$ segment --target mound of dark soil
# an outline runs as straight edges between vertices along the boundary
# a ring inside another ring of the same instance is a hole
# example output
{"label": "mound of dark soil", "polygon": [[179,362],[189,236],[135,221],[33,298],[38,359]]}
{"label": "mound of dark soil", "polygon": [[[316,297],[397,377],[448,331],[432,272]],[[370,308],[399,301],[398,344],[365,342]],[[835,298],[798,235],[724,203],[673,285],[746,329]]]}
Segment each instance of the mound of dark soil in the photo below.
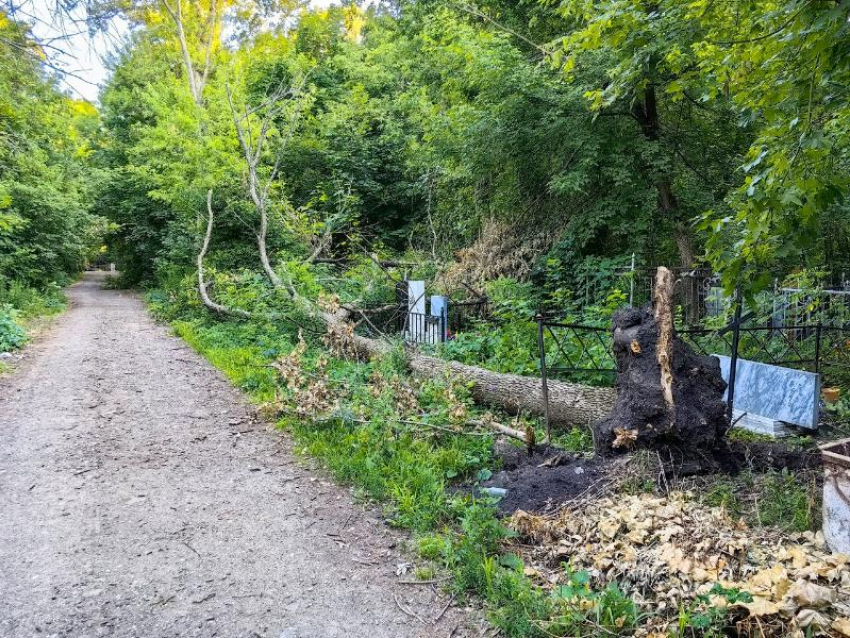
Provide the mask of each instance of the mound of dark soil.
{"label": "mound of dark soil", "polygon": [[[526,449],[501,440],[496,444],[495,455],[501,461],[502,469],[480,485],[483,489],[494,488],[507,491],[497,505],[500,512],[508,516],[518,510],[541,514],[551,512],[566,502],[581,497],[590,497],[605,490],[608,485],[621,479],[624,472],[630,473],[628,457],[623,457],[618,461],[606,456],[590,458],[550,446],[538,446],[532,455]],[[651,455],[647,458],[657,459],[658,464],[645,471],[646,478],[653,481],[675,481],[685,477],[716,472],[734,474],[746,470],[761,472],[784,469],[800,471],[818,467],[822,462],[818,450],[794,450],[781,443],[761,442],[725,441],[710,452],[710,458],[697,459],[691,454],[683,455],[677,450],[667,450],[665,454]]]}
{"label": "mound of dark soil", "polygon": [[498,509],[505,514],[511,514],[519,509],[537,513],[543,513],[553,510],[567,500],[591,493],[605,484],[606,462],[600,459],[590,459],[548,446],[539,446],[531,456],[525,449],[509,445],[499,445],[496,454],[502,459],[502,470],[494,474],[483,486],[508,490],[498,504]]}

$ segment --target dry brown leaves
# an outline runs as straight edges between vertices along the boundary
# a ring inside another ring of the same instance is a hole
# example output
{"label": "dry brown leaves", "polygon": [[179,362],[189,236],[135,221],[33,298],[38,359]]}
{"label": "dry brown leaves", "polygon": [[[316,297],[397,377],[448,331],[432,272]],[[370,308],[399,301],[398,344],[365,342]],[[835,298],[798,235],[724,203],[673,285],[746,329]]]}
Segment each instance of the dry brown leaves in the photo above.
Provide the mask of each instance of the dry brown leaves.
{"label": "dry brown leaves", "polygon": [[302,336],[299,332],[299,343],[290,354],[280,358],[272,365],[278,372],[291,394],[290,402],[293,410],[298,416],[315,416],[328,413],[337,407],[337,403],[330,388],[326,374],[327,360],[321,357],[316,363],[316,373],[309,373],[304,370],[302,359],[307,347]]}
{"label": "dry brown leaves", "polygon": [[[525,541],[534,543],[520,548],[531,565],[547,585],[556,586],[566,574],[560,563],[569,563],[572,569],[585,569],[599,586],[614,581],[633,595],[636,601],[654,613],[639,635],[647,636],[666,632],[667,624],[676,622],[681,605],[687,607],[699,595],[708,594],[717,583],[728,589],[738,589],[751,593],[753,602],[737,604],[742,619],[737,626],[742,635],[767,636],[789,635],[801,637],[805,635],[850,636],[850,556],[829,553],[819,532],[784,536],[777,531],[751,530],[742,522],[731,520],[723,509],[702,506],[690,500],[687,494],[675,493],[667,497],[648,495],[623,495],[583,501],[551,518],[518,511],[510,523]],[[726,601],[718,597],[711,603],[722,607]]]}
{"label": "dry brown leaves", "polygon": [[462,289],[464,285],[481,286],[486,282],[505,276],[521,280],[527,278],[536,257],[551,245],[551,237],[548,233],[528,234],[524,235],[513,226],[499,221],[491,220],[484,223],[478,239],[469,247],[456,252],[457,261],[448,268],[443,275],[446,286],[450,289]]}
{"label": "dry brown leaves", "polygon": [[355,343],[354,335],[355,325],[349,322],[334,322],[327,324],[327,329],[322,338],[323,344],[338,357],[342,358],[353,359],[358,358],[358,352]]}
{"label": "dry brown leaves", "polygon": [[335,314],[339,311],[341,306],[339,298],[337,295],[325,293],[324,291],[321,291],[318,296],[317,300],[317,304],[320,310],[331,314]]}

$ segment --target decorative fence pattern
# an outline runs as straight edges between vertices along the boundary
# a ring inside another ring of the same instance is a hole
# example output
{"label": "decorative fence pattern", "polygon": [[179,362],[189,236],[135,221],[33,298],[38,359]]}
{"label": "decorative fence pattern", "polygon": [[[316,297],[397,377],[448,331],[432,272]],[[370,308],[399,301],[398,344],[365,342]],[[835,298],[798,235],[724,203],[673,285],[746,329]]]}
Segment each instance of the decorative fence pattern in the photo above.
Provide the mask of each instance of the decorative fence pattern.
{"label": "decorative fence pattern", "polygon": [[452,302],[441,297],[443,306],[436,308],[435,297],[431,297],[431,313],[425,313],[425,298],[409,299],[405,292],[395,304],[368,304],[361,306],[363,311],[356,321],[356,331],[366,336],[374,337],[391,335],[400,336],[408,343],[417,344],[435,344],[443,342],[460,332],[471,330],[476,324],[491,319],[489,301],[485,298],[470,301]]}
{"label": "decorative fence pattern", "polygon": [[[751,325],[759,315],[753,311],[742,316],[740,303],[731,321],[719,328],[705,328],[685,327],[677,330],[677,335],[691,346],[694,351],[704,355],[725,355],[731,358],[727,408],[730,421],[733,409],[736,363],[739,358],[780,366],[820,373],[827,384],[847,384],[850,380],[850,324],[825,323],[820,315],[813,323],[790,325],[774,325],[772,319],[765,324]],[[537,316],[540,365],[544,397],[547,393],[546,386],[550,376],[577,373],[615,376],[616,364],[612,353],[613,337],[609,328],[577,324],[559,323],[541,314]]]}

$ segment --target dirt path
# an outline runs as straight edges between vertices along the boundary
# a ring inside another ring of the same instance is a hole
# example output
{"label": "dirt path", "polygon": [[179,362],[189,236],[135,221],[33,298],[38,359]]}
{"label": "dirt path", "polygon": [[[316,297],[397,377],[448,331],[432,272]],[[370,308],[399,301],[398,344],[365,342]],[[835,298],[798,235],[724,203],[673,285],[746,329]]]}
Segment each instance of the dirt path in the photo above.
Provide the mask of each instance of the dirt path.
{"label": "dirt path", "polygon": [[[447,636],[462,620],[454,607],[432,626],[447,600],[429,587],[400,584],[396,575],[398,539],[372,513],[352,504],[350,493],[300,465],[289,451],[288,439],[252,421],[238,393],[206,362],[148,317],[142,303],[131,294],[100,289],[101,275],[90,274],[69,291],[71,307],[17,373],[0,381],[0,636],[187,638],[196,636],[298,638],[389,638]],[[400,610],[399,604],[429,623],[420,622]],[[453,636],[473,635],[461,626]]]}

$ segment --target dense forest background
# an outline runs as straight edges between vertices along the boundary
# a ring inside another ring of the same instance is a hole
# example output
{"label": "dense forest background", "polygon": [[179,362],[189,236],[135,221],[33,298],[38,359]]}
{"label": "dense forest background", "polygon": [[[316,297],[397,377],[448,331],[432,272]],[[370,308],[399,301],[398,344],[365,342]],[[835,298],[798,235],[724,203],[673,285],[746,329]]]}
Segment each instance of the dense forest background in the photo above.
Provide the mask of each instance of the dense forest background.
{"label": "dense forest background", "polygon": [[374,251],[461,269],[470,284],[502,276],[543,282],[546,293],[561,299],[585,277],[636,261],[641,265],[709,266],[724,275],[727,286],[758,287],[801,267],[839,274],[847,267],[847,87],[846,9],[838,2],[763,3],[667,2],[651,7],[635,1],[584,2],[393,2],[310,11],[295,3],[267,6],[215,2],[137,4],[115,8],[134,24],[128,43],[116,53],[99,108],[63,96],[26,24],[5,13],[2,24],[2,177],[0,183],[2,290],[17,284],[39,287],[79,270],[103,244],[129,284],[170,285],[192,277],[207,221],[206,196],[210,189],[215,217],[207,263],[213,277],[259,270],[255,238],[266,216],[269,251],[284,270],[315,251],[325,261]]}

